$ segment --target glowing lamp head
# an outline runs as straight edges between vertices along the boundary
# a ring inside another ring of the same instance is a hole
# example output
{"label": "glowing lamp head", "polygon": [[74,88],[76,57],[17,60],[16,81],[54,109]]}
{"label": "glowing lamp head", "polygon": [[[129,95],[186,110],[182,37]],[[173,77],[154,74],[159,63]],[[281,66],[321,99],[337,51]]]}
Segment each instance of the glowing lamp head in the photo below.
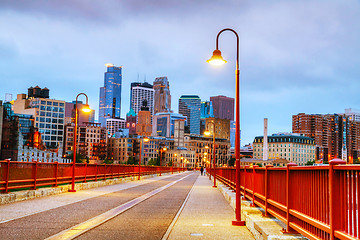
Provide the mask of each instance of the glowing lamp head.
{"label": "glowing lamp head", "polygon": [[207,145],[206,144],[205,149],[208,149],[210,147]]}
{"label": "glowing lamp head", "polygon": [[204,133],[205,136],[210,136],[211,134],[209,130],[206,130]]}
{"label": "glowing lamp head", "polygon": [[162,148],[163,151],[167,151],[167,148],[165,147]]}
{"label": "glowing lamp head", "polygon": [[209,63],[213,65],[222,65],[226,63],[227,61],[223,59],[221,55],[221,51],[219,50],[214,50],[213,52],[213,56],[208,60],[206,61]]}
{"label": "glowing lamp head", "polygon": [[149,142],[151,140],[148,138],[144,138],[143,141],[145,142]]}
{"label": "glowing lamp head", "polygon": [[83,112],[88,113],[92,111],[89,106],[88,104],[85,104],[82,109]]}

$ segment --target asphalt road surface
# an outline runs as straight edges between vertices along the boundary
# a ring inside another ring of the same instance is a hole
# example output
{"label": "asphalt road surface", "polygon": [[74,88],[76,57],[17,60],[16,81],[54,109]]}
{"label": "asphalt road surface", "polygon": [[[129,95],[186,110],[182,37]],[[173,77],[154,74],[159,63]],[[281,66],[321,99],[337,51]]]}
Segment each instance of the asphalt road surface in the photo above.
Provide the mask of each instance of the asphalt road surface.
{"label": "asphalt road surface", "polygon": [[182,205],[199,174],[187,173],[170,177],[154,182],[107,194],[77,202],[0,224],[0,239],[85,239],[161,239],[167,230],[173,219]]}

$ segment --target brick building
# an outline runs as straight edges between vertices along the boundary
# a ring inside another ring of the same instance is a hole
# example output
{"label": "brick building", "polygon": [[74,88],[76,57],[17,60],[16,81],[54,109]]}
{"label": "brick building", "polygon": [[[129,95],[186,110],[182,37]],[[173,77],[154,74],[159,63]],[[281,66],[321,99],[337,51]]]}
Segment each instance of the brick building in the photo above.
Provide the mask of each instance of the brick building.
{"label": "brick building", "polygon": [[316,149],[315,156],[316,160],[327,162],[332,159],[337,158],[341,158],[349,163],[353,163],[354,159],[358,159],[360,150],[360,122],[351,120],[351,117],[344,114],[310,114],[301,113],[292,116],[292,129],[293,133],[299,133],[312,138],[315,140]]}

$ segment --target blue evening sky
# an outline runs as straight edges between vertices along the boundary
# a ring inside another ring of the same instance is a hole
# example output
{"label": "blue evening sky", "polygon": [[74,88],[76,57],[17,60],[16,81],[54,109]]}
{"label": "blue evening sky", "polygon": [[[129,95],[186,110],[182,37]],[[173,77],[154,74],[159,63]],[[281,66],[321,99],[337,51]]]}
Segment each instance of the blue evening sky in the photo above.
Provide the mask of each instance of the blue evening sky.
{"label": "blue evening sky", "polygon": [[208,101],[210,96],[221,95],[234,97],[235,37],[230,33],[223,33],[220,39],[220,49],[228,62],[225,66],[214,68],[206,63],[215,47],[215,38],[220,29],[229,27],[235,29],[241,37],[241,117],[242,145],[253,141],[254,137],[263,134],[263,118],[269,118],[269,133],[291,132],[291,116],[300,112],[311,113],[343,113],[345,108],[360,108],[359,98],[360,56],[360,2],[356,0],[339,1],[327,0],[258,1],[248,0],[84,0],[0,0],[0,99],[4,100],[6,92],[13,94],[13,100],[20,93],[26,93],[29,86],[49,87],[51,98],[72,101],[80,91],[88,94],[91,106],[98,113],[99,88],[103,85],[104,63],[111,63],[123,67],[122,118],[129,111],[129,87],[131,82],[145,79],[152,84],[155,77],[168,76],[172,98],[172,109],[177,113],[179,97],[184,94],[195,94]]}

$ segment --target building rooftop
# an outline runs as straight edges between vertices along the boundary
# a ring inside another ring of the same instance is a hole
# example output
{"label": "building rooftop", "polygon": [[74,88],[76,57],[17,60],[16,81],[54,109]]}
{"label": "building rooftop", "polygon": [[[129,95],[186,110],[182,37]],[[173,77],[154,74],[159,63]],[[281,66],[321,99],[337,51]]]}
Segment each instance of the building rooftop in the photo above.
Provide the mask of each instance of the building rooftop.
{"label": "building rooftop", "polygon": [[197,95],[183,95],[179,98],[182,99],[199,99],[201,98]]}

